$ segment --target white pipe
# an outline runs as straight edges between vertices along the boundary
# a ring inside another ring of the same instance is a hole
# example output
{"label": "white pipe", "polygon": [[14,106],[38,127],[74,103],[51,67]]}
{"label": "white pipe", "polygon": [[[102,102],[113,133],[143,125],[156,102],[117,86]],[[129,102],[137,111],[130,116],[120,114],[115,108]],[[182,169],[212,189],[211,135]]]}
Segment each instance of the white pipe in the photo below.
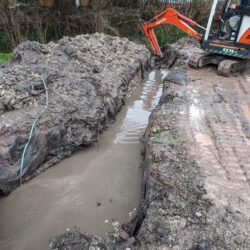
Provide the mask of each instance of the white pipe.
{"label": "white pipe", "polygon": [[225,11],[228,11],[229,6],[230,6],[232,1],[230,0],[229,2],[228,0]]}
{"label": "white pipe", "polygon": [[209,40],[208,39],[210,32],[213,20],[216,10],[217,4],[218,4],[218,0],[214,0],[212,8],[210,14],[209,20],[208,22],[206,31],[204,40],[207,41],[205,40]]}
{"label": "white pipe", "polygon": [[76,6],[79,7],[80,7],[80,0],[75,0]]}

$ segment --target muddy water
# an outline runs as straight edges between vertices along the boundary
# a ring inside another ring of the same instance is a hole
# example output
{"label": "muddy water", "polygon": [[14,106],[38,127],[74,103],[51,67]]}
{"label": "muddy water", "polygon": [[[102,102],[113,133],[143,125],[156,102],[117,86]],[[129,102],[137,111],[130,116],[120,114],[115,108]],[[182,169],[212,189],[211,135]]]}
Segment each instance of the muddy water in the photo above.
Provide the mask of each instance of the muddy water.
{"label": "muddy water", "polygon": [[48,249],[48,243],[51,237],[64,232],[67,228],[80,227],[82,231],[103,236],[108,231],[113,229],[112,223],[117,222],[122,223],[128,220],[132,211],[138,207],[140,197],[142,172],[141,163],[141,146],[140,139],[145,131],[150,113],[158,102],[162,91],[161,80],[166,72],[153,71],[149,75],[147,81],[137,89],[127,101],[126,105],[118,115],[116,121],[101,137],[100,144],[86,151],[78,153],[63,161],[15,191],[7,197],[0,200],[0,249],[17,249],[21,250],[34,249],[40,250]]}

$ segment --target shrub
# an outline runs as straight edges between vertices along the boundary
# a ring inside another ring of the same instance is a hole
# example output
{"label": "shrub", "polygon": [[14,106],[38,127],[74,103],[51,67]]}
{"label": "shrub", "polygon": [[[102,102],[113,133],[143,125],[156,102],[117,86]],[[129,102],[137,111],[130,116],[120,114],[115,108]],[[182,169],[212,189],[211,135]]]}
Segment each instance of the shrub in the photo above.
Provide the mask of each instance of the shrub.
{"label": "shrub", "polygon": [[9,62],[11,60],[12,56],[12,54],[10,53],[0,53],[0,64],[7,62]]}

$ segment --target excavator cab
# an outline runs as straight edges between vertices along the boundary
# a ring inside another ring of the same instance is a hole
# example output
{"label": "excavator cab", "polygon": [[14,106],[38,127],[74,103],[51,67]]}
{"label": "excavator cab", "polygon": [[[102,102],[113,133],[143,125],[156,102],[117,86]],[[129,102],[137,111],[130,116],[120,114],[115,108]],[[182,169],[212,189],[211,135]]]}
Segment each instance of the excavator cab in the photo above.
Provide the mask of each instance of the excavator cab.
{"label": "excavator cab", "polygon": [[[231,8],[232,0],[226,0],[221,17],[221,23],[220,27],[224,27],[227,26],[227,28],[220,28],[220,32],[213,33],[211,30],[212,25],[216,11],[216,8],[218,4],[218,0],[215,0],[212,7],[208,23],[204,37],[201,41],[201,45],[204,50],[209,53],[223,55],[236,58],[243,59],[250,59],[250,0],[242,0],[240,4],[233,9]],[[228,33],[223,37],[221,33]]]}
{"label": "excavator cab", "polygon": [[[219,5],[222,1],[218,0],[214,0],[212,5],[211,10],[206,28],[200,25],[196,22],[188,18],[171,8],[167,9],[154,17],[150,22],[144,23],[144,32],[149,41],[154,54],[160,57],[164,56],[161,51],[155,34],[154,29],[162,25],[173,25],[186,33],[190,36],[199,41],[204,52],[203,54],[193,55],[189,63],[190,67],[199,68],[209,64],[213,64],[218,65],[218,74],[225,76],[228,76],[232,73],[241,71],[245,69],[250,58],[250,0],[241,0],[239,4],[232,7],[232,0],[223,1],[224,5],[222,11],[220,20],[221,24],[219,30],[214,31],[212,28],[215,21],[215,15],[218,9]],[[203,33],[197,31],[192,27],[197,27],[203,30]]]}

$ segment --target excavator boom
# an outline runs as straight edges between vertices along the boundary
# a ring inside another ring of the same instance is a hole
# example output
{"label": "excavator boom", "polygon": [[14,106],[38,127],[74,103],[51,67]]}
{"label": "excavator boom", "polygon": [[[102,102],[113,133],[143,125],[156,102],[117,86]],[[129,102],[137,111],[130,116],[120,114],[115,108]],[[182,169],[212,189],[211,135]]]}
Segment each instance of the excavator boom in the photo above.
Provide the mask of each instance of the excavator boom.
{"label": "excavator boom", "polygon": [[159,46],[158,41],[155,34],[154,28],[158,27],[162,25],[167,24],[173,25],[175,26],[184,32],[198,41],[201,41],[201,35],[195,30],[190,26],[196,26],[204,29],[204,28],[194,21],[181,14],[177,11],[175,9],[169,8],[167,9],[156,16],[148,23],[144,23],[143,27],[144,29],[145,34],[148,39],[152,49],[154,53],[158,56],[162,56],[161,50]]}

